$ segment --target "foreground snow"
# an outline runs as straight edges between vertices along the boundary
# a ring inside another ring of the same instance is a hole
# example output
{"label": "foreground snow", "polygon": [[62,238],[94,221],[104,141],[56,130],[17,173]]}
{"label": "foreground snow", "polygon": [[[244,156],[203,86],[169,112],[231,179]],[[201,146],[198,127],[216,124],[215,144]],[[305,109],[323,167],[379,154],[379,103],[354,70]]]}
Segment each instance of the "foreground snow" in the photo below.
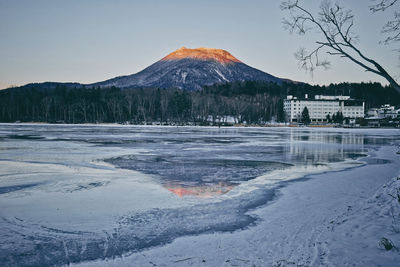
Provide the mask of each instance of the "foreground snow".
{"label": "foreground snow", "polygon": [[308,176],[279,190],[279,197],[271,204],[255,210],[250,214],[259,218],[259,223],[254,227],[230,233],[217,233],[182,237],[165,246],[159,247],[113,259],[82,263],[77,266],[245,266],[321,266],[396,266],[400,261],[399,249],[394,248],[388,251],[379,243],[384,236],[395,245],[400,246],[400,204],[396,198],[400,185],[399,174],[400,156],[396,154],[397,147],[392,146],[380,149],[365,159],[366,165],[341,171]]}

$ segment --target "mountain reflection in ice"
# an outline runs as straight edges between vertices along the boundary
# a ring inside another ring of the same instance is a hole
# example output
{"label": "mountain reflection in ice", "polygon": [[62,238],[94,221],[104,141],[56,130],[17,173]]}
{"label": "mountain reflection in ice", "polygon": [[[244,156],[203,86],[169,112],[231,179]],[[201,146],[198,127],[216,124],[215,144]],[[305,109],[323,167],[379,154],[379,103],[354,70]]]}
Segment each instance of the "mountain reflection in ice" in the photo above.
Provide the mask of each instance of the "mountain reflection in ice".
{"label": "mountain reflection in ice", "polygon": [[217,184],[206,184],[195,186],[183,186],[179,183],[175,184],[165,184],[164,187],[168,189],[171,192],[180,197],[189,196],[194,196],[206,198],[224,194],[227,193],[234,188],[235,184],[228,184],[221,182]]}
{"label": "mountain reflection in ice", "polygon": [[[172,139],[168,136],[160,136],[150,145],[146,142],[145,148],[152,148],[145,152],[108,159],[106,161],[119,167],[138,171],[152,175],[162,184],[172,192],[180,196],[194,195],[201,196],[200,192],[207,192],[207,195],[219,195],[230,191],[228,190],[215,190],[216,185],[222,182],[231,188],[243,182],[275,170],[285,169],[295,165],[310,165],[327,164],[361,156],[365,153],[363,144],[364,136],[360,134],[352,133],[341,134],[304,130],[274,130],[270,132],[263,129],[259,131],[244,129],[242,133],[234,129],[224,129],[222,133],[213,129],[208,129],[177,139]],[[167,185],[172,183],[179,189],[172,189]]]}
{"label": "mountain reflection in ice", "polygon": [[[248,128],[154,127],[145,127],[106,125],[56,125],[0,124],[0,263],[5,266],[15,265],[28,266],[60,265],[115,256],[167,243],[180,236],[223,231],[233,231],[251,226],[258,219],[248,214],[249,210],[264,205],[274,197],[276,188],[282,185],[284,180],[303,176],[314,170],[321,171],[333,162],[339,163],[362,156],[376,145],[387,145],[397,140],[398,132],[330,129]],[[385,164],[385,162],[369,157],[368,164]]]}

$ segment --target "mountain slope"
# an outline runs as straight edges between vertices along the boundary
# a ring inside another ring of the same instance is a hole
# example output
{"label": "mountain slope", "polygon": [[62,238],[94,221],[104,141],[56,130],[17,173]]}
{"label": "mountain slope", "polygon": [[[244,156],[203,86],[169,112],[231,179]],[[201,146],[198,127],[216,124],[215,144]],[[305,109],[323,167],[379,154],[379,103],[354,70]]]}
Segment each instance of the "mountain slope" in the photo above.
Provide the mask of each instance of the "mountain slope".
{"label": "mountain slope", "polygon": [[138,73],[126,76],[122,76],[101,82],[92,84],[90,86],[110,87],[114,86],[122,88],[148,87],[169,88],[177,88],[189,90],[200,90],[203,86],[218,83],[249,80],[254,81],[268,81],[280,83],[284,80],[246,65],[234,57],[227,51],[219,49],[202,48],[190,49],[182,47]]}

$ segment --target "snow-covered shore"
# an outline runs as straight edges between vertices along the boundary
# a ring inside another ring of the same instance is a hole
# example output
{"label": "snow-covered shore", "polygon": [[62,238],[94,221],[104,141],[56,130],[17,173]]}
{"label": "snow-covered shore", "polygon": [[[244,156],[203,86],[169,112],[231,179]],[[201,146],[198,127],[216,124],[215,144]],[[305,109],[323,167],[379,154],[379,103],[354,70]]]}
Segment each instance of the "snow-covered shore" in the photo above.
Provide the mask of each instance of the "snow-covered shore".
{"label": "snow-covered shore", "polygon": [[293,182],[283,182],[283,186],[277,192],[278,196],[273,202],[249,212],[259,218],[256,225],[239,231],[188,236],[177,238],[172,243],[112,259],[83,262],[78,266],[321,266],[396,266],[400,261],[400,251],[395,248],[387,251],[380,243],[383,237],[389,239],[395,246],[400,247],[400,202],[396,199],[400,184],[398,177],[400,173],[400,155],[396,153],[398,148],[394,146],[385,146],[375,151],[369,151],[369,156],[363,159],[367,164],[341,171],[310,175]]}

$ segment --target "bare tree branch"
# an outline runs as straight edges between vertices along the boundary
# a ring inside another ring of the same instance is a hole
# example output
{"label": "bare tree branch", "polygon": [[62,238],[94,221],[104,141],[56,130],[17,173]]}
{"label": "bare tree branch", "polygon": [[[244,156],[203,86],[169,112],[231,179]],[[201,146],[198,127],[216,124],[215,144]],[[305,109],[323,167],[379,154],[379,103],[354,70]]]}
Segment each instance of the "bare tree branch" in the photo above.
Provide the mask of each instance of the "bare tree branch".
{"label": "bare tree branch", "polygon": [[295,57],[298,59],[299,63],[299,67],[311,73],[315,70],[316,67],[322,67],[327,70],[330,66],[330,62],[325,59],[320,60],[318,52],[324,47],[324,44],[321,44],[321,45],[309,53],[305,48],[301,48],[295,53]]}
{"label": "bare tree branch", "polygon": [[[381,11],[385,11],[386,9],[391,7],[396,4],[397,1],[398,3],[398,0],[379,0],[378,3],[370,6],[370,10],[374,12]],[[376,0],[372,0],[375,2],[376,2]]]}
{"label": "bare tree branch", "polygon": [[390,21],[387,22],[384,26],[382,30],[382,33],[387,34],[389,34],[383,42],[383,43],[388,44],[394,42],[400,41],[400,12],[395,12],[394,15],[394,19]]}
{"label": "bare tree branch", "polygon": [[[376,74],[386,79],[390,84],[394,88],[400,92],[400,86],[395,80],[378,62],[367,56],[357,47],[358,36],[352,30],[354,23],[354,16],[351,10],[337,4],[333,4],[327,0],[323,1],[320,6],[318,14],[314,15],[302,5],[300,0],[295,0],[291,1],[284,1],[281,5],[281,9],[289,13],[288,17],[283,22],[287,30],[292,33],[294,32],[298,34],[303,35],[315,28],[320,35],[321,39],[316,41],[317,46],[309,52],[302,47],[294,56],[299,60],[299,67],[312,73],[318,67],[322,67],[326,69],[331,65],[327,60],[320,60],[319,54],[324,51],[329,55],[343,57],[348,59],[361,67],[366,71]],[[380,8],[386,8],[395,4],[399,0],[382,0]],[[390,25],[399,28],[399,25]]]}
{"label": "bare tree branch", "polygon": [[[400,41],[400,11],[398,8],[394,13],[393,19],[390,20],[383,26],[382,31],[383,35],[384,34],[388,36],[382,41],[382,43],[387,44]],[[396,0],[379,0],[378,3],[374,4],[375,5],[370,6],[370,10],[374,13],[384,11],[389,8],[393,8],[395,7],[399,8],[399,5],[400,1]],[[372,1],[376,2],[376,0]]]}

